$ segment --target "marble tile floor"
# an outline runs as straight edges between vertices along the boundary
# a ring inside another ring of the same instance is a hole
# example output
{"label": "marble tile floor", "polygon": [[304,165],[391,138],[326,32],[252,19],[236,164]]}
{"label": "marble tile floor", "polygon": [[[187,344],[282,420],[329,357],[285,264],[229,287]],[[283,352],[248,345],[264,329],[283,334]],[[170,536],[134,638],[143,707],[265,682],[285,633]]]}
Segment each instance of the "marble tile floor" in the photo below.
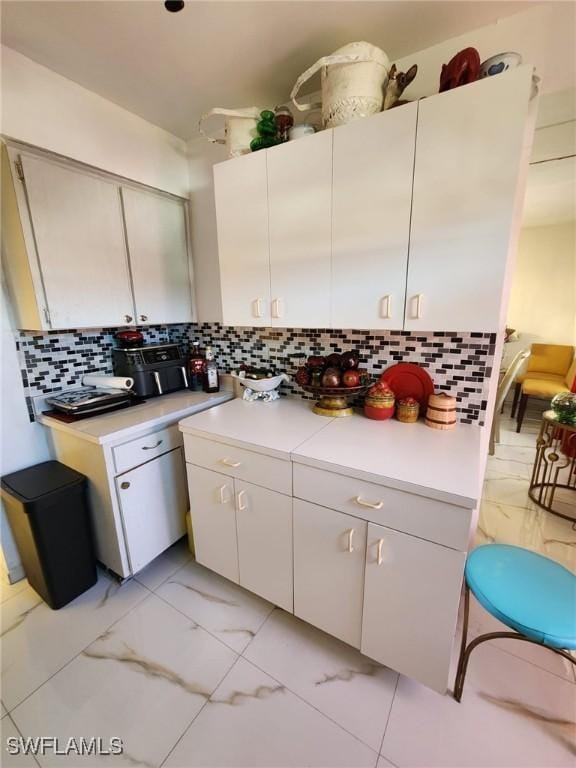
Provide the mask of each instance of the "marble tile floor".
{"label": "marble tile floor", "polygon": [[[332,767],[509,768],[574,766],[576,759],[576,678],[570,663],[536,646],[503,641],[483,645],[473,655],[461,705],[363,657],[353,649],[197,565],[181,541],[134,579],[120,587],[102,573],[96,586],[61,611],[52,612],[25,583],[2,589],[2,718],[2,766],[81,766],[85,764],[179,768],[277,768]],[[477,542],[505,541],[531,547],[573,567],[576,536],[571,524],[542,513],[521,496],[520,480],[527,487],[525,466],[533,455],[538,415],[517,435],[505,420],[495,456],[490,458]],[[5,749],[7,737],[57,736],[62,747],[72,737],[122,738],[123,755],[9,755]],[[471,637],[499,626],[472,600],[470,623]]]}

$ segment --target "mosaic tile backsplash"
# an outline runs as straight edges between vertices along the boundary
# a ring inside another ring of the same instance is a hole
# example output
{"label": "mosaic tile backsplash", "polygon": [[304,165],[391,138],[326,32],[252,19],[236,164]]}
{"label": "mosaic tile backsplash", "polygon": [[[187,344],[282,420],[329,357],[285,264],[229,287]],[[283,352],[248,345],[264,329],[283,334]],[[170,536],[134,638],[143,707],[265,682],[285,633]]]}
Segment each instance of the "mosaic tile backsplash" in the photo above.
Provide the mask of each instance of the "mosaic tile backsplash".
{"label": "mosaic tile backsplash", "polygon": [[[459,417],[462,422],[483,424],[488,396],[489,380],[494,362],[496,334],[473,332],[425,332],[306,329],[246,328],[224,326],[215,323],[147,327],[142,329],[147,344],[168,341],[180,343],[187,352],[191,341],[198,340],[203,347],[209,344],[215,349],[220,371],[230,372],[243,363],[273,367],[292,376],[310,354],[327,354],[353,348],[360,350],[361,366],[376,375],[397,362],[414,362],[427,369],[434,382],[436,391],[445,391],[457,397]],[[112,350],[116,328],[43,332],[16,331],[16,340],[29,412],[33,421],[32,397],[80,385],[82,376],[88,373],[112,373]],[[292,381],[282,387],[282,393],[310,398]]]}

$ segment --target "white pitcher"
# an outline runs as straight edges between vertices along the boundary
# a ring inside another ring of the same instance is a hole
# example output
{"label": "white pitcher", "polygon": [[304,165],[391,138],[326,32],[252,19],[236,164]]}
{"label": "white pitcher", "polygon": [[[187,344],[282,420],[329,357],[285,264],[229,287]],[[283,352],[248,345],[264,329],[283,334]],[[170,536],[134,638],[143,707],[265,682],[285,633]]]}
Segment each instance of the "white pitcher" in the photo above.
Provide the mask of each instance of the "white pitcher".
{"label": "white pitcher", "polygon": [[[299,77],[291,93],[291,98],[296,108],[301,111],[308,111],[322,107],[323,127],[334,127],[381,111],[383,103],[383,89],[387,83],[390,64],[388,57],[382,49],[365,42],[354,42],[342,47],[330,55],[321,58]],[[301,104],[296,101],[296,97],[303,84],[321,68],[322,104]]]}
{"label": "white pitcher", "polygon": [[[250,152],[250,143],[257,135],[256,126],[260,118],[260,108],[252,107],[237,109],[229,109],[216,107],[201,117],[198,126],[199,132],[211,142],[226,145],[229,157],[236,157]],[[203,130],[202,123],[208,118],[215,115],[219,115],[225,117],[225,139],[219,139],[210,135]]]}

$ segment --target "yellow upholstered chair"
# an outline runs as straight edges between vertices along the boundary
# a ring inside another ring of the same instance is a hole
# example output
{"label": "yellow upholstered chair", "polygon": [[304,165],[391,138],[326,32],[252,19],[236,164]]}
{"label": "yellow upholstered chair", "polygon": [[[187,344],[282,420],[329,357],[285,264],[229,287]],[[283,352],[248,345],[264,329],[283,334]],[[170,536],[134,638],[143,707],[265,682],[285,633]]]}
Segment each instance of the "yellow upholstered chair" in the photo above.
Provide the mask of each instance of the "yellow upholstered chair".
{"label": "yellow upholstered chair", "polygon": [[513,417],[518,404],[517,428],[516,432],[520,432],[526,409],[528,398],[533,397],[550,400],[558,393],[571,391],[576,373],[576,361],[574,357],[574,347],[566,345],[533,344],[526,372],[517,379],[512,412]]}

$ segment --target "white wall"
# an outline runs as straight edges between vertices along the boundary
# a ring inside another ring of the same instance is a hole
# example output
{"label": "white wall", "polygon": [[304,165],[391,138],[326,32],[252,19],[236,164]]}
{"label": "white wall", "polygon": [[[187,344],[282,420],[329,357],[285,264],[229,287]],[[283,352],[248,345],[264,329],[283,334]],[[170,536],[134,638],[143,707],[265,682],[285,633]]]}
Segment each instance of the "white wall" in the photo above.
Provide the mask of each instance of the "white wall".
{"label": "white wall", "polygon": [[[0,412],[0,476],[51,458],[51,449],[47,430],[37,424],[30,423],[26,406],[19,365],[6,295],[2,283],[0,330],[0,384],[2,396]],[[0,530],[4,562],[2,564],[9,574],[12,581],[22,577],[20,562],[4,512],[0,503]]]}
{"label": "white wall", "polygon": [[517,330],[525,339],[560,344],[576,344],[575,330],[576,314],[576,221],[556,225],[524,228],[521,232],[508,313],[508,326]]}
{"label": "white wall", "polygon": [[[140,182],[177,194],[188,196],[189,176],[186,143],[178,138],[4,46],[1,51],[2,60],[1,85],[2,107],[0,130],[6,136],[41,147]],[[2,396],[1,407],[2,448],[0,473],[4,474],[49,459],[50,453],[47,430],[29,422],[10,321],[9,310],[2,295]],[[0,522],[4,560],[12,580],[19,577],[20,566],[3,510],[0,510]]]}
{"label": "white wall", "polygon": [[73,158],[100,168],[173,193],[187,196],[189,183],[185,142],[92,92],[38,64],[12,49],[2,46],[1,55],[1,87],[2,99],[1,132],[5,135]]}
{"label": "white wall", "polygon": [[209,143],[206,139],[200,138],[188,143],[190,183],[191,234],[196,294],[197,317],[200,322],[222,322],[216,222],[213,183],[213,165],[226,159],[226,151],[222,145]]}

